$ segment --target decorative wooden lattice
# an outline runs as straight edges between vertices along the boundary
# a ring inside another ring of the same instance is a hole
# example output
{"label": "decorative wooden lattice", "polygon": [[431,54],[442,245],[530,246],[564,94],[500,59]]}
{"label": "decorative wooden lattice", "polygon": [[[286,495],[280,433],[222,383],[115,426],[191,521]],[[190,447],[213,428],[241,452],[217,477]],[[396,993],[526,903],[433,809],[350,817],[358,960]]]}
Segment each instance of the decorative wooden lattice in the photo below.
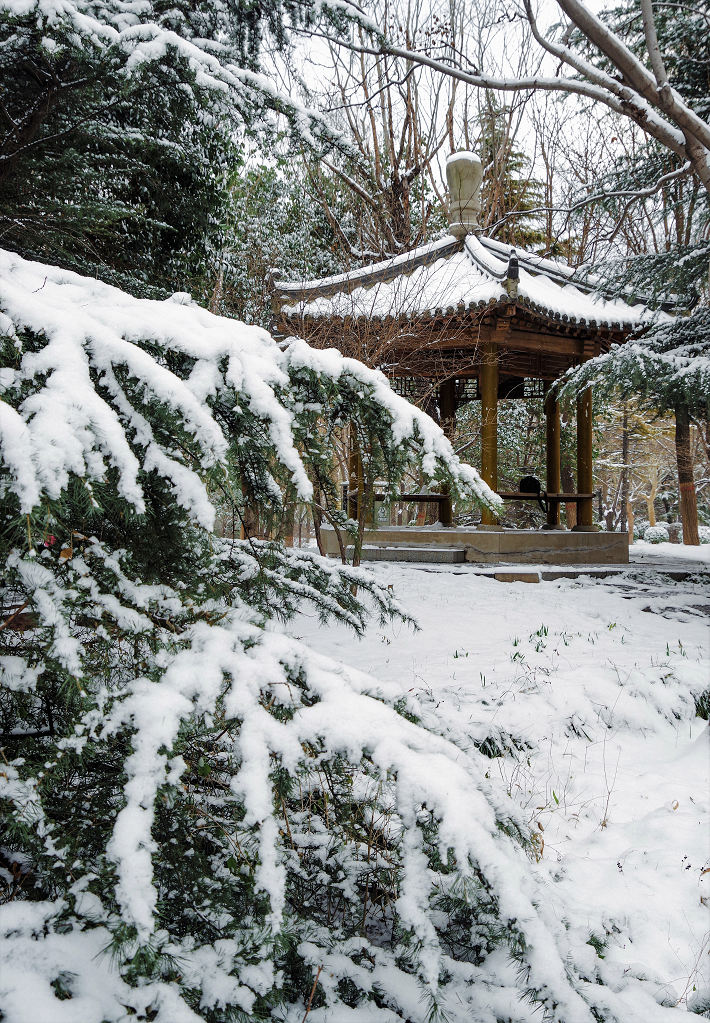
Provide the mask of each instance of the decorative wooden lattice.
{"label": "decorative wooden lattice", "polygon": [[544,397],[544,381],[540,379],[527,377],[524,379],[523,392],[523,396],[526,398],[540,398]]}
{"label": "decorative wooden lattice", "polygon": [[398,376],[390,378],[390,383],[393,390],[399,395],[405,398],[414,404],[419,405],[424,397],[429,395],[431,391],[431,382],[425,379],[414,377],[403,377]]}

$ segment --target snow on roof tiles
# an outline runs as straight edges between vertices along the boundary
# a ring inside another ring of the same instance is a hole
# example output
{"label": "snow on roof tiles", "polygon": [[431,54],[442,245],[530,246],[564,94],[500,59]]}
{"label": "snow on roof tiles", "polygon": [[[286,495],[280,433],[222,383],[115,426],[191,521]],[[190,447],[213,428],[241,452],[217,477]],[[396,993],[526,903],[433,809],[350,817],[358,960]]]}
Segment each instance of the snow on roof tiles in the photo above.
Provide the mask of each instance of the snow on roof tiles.
{"label": "snow on roof tiles", "polygon": [[450,236],[391,259],[330,278],[297,283],[275,282],[274,288],[282,317],[385,319],[442,315],[471,310],[488,305],[508,304],[512,300],[506,285],[511,275],[510,256],[517,255],[519,270],[515,301],[545,317],[570,323],[596,326],[630,328],[653,315],[644,305],[630,305],[619,299],[610,299],[591,293],[588,286],[572,283],[576,271],[568,266],[521,250],[513,250],[495,240],[468,235],[463,241]]}

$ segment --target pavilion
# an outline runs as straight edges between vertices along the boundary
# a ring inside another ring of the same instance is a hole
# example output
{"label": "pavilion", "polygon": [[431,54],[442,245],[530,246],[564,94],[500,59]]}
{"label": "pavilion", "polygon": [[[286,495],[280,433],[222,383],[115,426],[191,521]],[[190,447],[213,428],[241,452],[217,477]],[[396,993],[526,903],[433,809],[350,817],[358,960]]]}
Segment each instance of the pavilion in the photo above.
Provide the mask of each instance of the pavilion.
{"label": "pavilion", "polygon": [[[414,399],[428,396],[436,402],[442,427],[451,436],[459,404],[469,400],[481,400],[481,476],[494,491],[498,491],[497,412],[499,399],[525,396],[536,386],[545,390],[567,370],[623,341],[653,314],[645,307],[602,296],[576,278],[570,267],[482,236],[479,228],[481,163],[472,153],[457,153],[446,162],[450,202],[450,232],[446,237],[391,259],[327,279],[294,283],[278,281],[273,284],[274,329],[277,336],[300,336],[318,348],[335,347],[384,371],[396,389]],[[594,525],[592,459],[593,438],[591,390],[577,400],[577,492],[561,492],[560,411],[553,394],[546,396],[546,476],[541,493],[547,506],[545,531],[502,529],[494,515],[485,508],[479,528],[452,527],[451,508],[445,494],[439,495],[441,528],[411,530],[404,527],[368,531],[364,542],[377,545],[440,546],[462,550],[465,555],[452,560],[574,563],[628,561],[628,536],[620,533],[600,533]],[[573,530],[560,529],[561,503],[577,505],[577,523]],[[523,491],[500,494],[506,500],[526,500],[538,495]]]}

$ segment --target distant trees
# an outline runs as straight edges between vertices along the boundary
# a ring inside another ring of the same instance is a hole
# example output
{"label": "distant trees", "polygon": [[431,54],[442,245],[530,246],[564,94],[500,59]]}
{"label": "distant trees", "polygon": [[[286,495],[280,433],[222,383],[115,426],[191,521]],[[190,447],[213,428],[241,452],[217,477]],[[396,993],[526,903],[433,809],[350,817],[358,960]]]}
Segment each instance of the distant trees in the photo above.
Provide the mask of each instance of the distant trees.
{"label": "distant trees", "polygon": [[[604,396],[596,394],[597,402],[602,404],[602,412],[598,419],[598,454],[595,460],[595,474],[600,484],[602,516],[606,528],[628,530],[631,540],[636,513],[651,525],[656,525],[657,507],[661,507],[661,500],[677,493],[672,419],[668,416],[651,420],[646,409],[635,401],[605,400]],[[671,500],[674,515],[677,501]]]}
{"label": "distant trees", "polygon": [[[519,35],[513,59],[505,49],[501,60],[479,47],[475,61],[447,39],[434,48],[392,38],[386,27],[369,21],[354,4],[347,5],[356,28],[344,44],[357,53],[408,61],[485,92],[526,94],[541,93],[561,94],[591,103],[642,129],[645,141],[634,152],[618,160],[605,179],[584,180],[574,210],[598,204],[616,221],[610,241],[627,222],[632,209],[648,201],[652,208],[648,221],[652,240],[660,226],[665,245],[638,245],[621,261],[597,275],[598,286],[629,298],[673,301],[675,307],[708,301],[710,252],[710,16],[703,6],[690,4],[665,8],[645,0],[638,4],[625,0],[613,10],[595,13],[580,0],[555,0],[561,22],[548,28],[541,26],[531,0],[523,0],[522,9],[509,17]],[[625,356],[621,348],[593,368],[582,369],[575,382],[600,381],[599,367],[613,375],[624,395],[629,393],[628,380],[633,380],[650,407],[675,413],[677,460],[685,543],[697,542],[697,503],[693,479],[689,426],[692,417],[702,423],[708,415],[707,388],[700,398],[696,388],[707,334],[704,311],[694,312],[689,325],[658,326],[644,342],[631,346]],[[519,61],[529,42],[537,48],[538,64],[529,69]],[[614,375],[610,365],[618,357],[629,375]],[[688,372],[682,377],[672,369],[674,353]],[[489,25],[496,25],[492,4],[486,11]],[[507,14],[501,6],[497,11],[504,20]],[[698,345],[689,344],[691,333]]]}
{"label": "distant trees", "polygon": [[[378,58],[341,48],[338,36],[328,43],[328,82],[306,96],[324,110],[349,143],[348,149],[316,161],[305,152],[311,191],[326,212],[345,258],[362,261],[386,258],[417,246],[445,226],[445,198],[439,170],[441,155],[450,149],[457,84],[396,57]],[[411,45],[434,46],[453,36],[450,23],[435,16],[419,2],[405,7],[391,0],[375,0],[368,13],[391,34]],[[361,30],[355,29],[359,39],[365,38]]]}
{"label": "distant trees", "polygon": [[314,201],[302,163],[287,156],[275,144],[258,151],[245,160],[240,156],[226,178],[226,196],[221,211],[221,221],[210,276],[206,281],[202,297],[212,310],[269,328],[272,320],[270,278],[275,274],[311,279],[336,273],[343,268],[341,254],[325,207]]}
{"label": "distant trees", "polygon": [[566,386],[567,392],[577,392],[593,384],[597,390],[626,397],[636,396],[642,399],[649,415],[672,412],[675,416],[675,440],[680,509],[685,544],[699,544],[697,507],[690,430],[691,417],[706,422],[710,408],[710,308],[703,306],[688,317],[658,323],[640,337],[613,348],[609,353],[591,360],[573,371]]}
{"label": "distant trees", "polygon": [[[523,0],[522,10],[508,16],[502,7],[496,11],[501,18],[521,26],[527,35],[519,39],[516,52],[523,52],[532,43],[558,73],[541,70],[526,75],[510,64],[507,72],[495,67],[492,73],[484,68],[499,56],[480,52],[481,66],[474,66],[445,43],[435,55],[413,46],[400,45],[388,36],[387,27],[363,16],[355,4],[345,0],[353,22],[370,34],[367,43],[352,35],[344,44],[358,52],[397,57],[435,70],[470,86],[502,92],[551,92],[575,95],[599,104],[632,120],[667,151],[681,159],[682,169],[672,172],[676,178],[692,172],[710,192],[710,128],[707,122],[707,109],[697,103],[686,83],[706,82],[702,58],[696,62],[694,45],[707,38],[708,14],[701,6],[686,5],[665,15],[661,24],[649,0],[643,0],[639,7],[628,0],[610,15],[593,13],[581,0],[555,0],[562,21],[549,32],[540,25],[531,0]],[[673,50],[664,52],[659,39]],[[694,72],[689,69],[690,62],[697,64]]]}

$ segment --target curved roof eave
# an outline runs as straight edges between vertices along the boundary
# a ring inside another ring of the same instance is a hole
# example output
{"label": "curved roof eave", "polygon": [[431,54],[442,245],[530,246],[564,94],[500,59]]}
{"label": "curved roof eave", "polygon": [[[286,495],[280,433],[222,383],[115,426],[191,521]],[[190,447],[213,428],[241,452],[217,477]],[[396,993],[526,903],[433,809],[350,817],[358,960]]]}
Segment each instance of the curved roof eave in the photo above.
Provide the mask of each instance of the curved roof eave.
{"label": "curved roof eave", "polygon": [[505,245],[491,238],[469,235],[462,239],[448,236],[393,258],[321,280],[273,283],[275,311],[284,319],[380,321],[403,319],[421,319],[465,313],[489,306],[506,305],[512,301],[536,315],[571,326],[627,331],[656,316],[667,317],[665,313],[653,313],[645,304],[630,305],[622,300],[598,296],[590,284],[574,280],[576,271],[560,263]]}

